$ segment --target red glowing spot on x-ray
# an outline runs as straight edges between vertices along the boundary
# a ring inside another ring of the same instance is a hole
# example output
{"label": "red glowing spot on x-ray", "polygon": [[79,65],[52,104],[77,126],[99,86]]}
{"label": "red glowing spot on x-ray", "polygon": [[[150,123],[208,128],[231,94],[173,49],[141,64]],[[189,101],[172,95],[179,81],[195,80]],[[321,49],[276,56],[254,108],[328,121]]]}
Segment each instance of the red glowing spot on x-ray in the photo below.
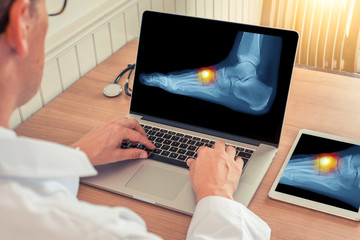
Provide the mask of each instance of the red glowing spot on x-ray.
{"label": "red glowing spot on x-ray", "polygon": [[214,82],[215,80],[215,70],[211,67],[206,67],[204,68],[200,68],[198,71],[198,77],[200,81],[204,84],[210,84]]}
{"label": "red glowing spot on x-ray", "polygon": [[338,169],[339,165],[339,156],[333,153],[322,153],[324,154],[319,154],[316,158],[314,162],[315,167],[319,172],[324,173],[331,173]]}

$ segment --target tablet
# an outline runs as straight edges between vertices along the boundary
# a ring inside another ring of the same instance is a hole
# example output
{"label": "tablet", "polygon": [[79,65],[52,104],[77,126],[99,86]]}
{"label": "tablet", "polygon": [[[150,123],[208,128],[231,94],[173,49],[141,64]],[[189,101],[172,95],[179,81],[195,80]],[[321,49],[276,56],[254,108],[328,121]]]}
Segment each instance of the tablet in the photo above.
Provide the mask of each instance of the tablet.
{"label": "tablet", "polygon": [[285,160],[285,161],[278,175],[269,192],[269,197],[289,203],[358,221],[360,220],[360,215],[359,211],[360,203],[360,141],[327,134],[303,129],[299,133]]}

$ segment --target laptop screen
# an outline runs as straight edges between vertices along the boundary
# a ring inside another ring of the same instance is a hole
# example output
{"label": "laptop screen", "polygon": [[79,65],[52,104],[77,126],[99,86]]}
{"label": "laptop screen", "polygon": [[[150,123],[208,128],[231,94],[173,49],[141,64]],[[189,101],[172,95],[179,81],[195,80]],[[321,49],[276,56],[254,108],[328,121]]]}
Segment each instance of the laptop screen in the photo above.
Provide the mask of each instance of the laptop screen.
{"label": "laptop screen", "polygon": [[275,144],[279,142],[298,38],[297,32],[245,25],[241,24],[182,16],[148,11],[144,13],[142,22],[130,112],[134,113],[178,122],[239,136]]}

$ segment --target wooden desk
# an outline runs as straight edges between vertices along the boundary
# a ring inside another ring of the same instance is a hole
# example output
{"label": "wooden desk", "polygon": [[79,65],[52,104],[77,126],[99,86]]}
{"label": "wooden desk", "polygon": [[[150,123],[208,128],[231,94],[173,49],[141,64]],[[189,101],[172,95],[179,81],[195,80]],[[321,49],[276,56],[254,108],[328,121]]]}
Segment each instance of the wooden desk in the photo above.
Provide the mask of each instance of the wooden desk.
{"label": "wooden desk", "polygon": [[[269,199],[267,194],[300,128],[306,128],[352,138],[360,139],[360,79],[299,68],[295,68],[292,81],[280,146],[275,158],[249,207],[254,212],[269,224],[272,230],[272,239],[360,239],[360,224],[352,221]],[[16,129],[17,134],[52,141],[67,145],[71,144],[95,126],[129,113],[130,98],[124,94],[116,98],[111,99],[103,96],[102,91],[103,87],[112,82],[120,71],[126,67],[128,63],[135,63],[137,45],[138,41],[132,41],[73,85],[48,105]],[[107,192],[81,184],[78,197],[82,200],[97,204],[128,207],[144,218],[147,223],[149,231],[156,233],[165,239],[185,239],[191,217],[132,199]],[[124,79],[119,83],[124,87]]]}

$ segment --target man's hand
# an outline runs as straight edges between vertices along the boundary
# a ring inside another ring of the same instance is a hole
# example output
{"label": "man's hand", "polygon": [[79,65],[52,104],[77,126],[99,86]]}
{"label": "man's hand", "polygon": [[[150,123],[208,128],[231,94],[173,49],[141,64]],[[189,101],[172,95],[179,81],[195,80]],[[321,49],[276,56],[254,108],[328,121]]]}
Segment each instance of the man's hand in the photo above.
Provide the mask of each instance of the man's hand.
{"label": "man's hand", "polygon": [[233,199],[233,195],[237,188],[241,173],[242,173],[243,162],[240,157],[234,160],[236,150],[232,147],[226,147],[223,141],[217,141],[214,146],[214,148],[202,147],[199,148],[196,159],[191,158],[186,161],[190,169],[190,179],[198,201],[207,196],[220,196]]}
{"label": "man's hand", "polygon": [[143,144],[145,146],[149,149],[154,149],[155,147],[147,138],[144,130],[135,119],[121,118],[105,124],[92,130],[83,137],[70,146],[74,147],[78,147],[86,153],[93,165],[101,165],[128,159],[146,158],[148,156],[146,151],[134,148],[132,149],[121,149],[120,147],[123,141],[130,140],[131,142]]}

